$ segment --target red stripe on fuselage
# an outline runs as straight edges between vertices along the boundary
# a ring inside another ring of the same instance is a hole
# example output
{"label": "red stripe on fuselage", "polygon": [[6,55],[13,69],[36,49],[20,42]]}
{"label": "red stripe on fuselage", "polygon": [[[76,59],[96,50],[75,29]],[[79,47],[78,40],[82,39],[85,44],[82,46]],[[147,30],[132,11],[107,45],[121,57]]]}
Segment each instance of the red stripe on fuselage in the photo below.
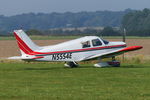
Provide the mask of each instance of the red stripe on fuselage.
{"label": "red stripe on fuselage", "polygon": [[42,57],[35,57],[31,59],[36,59],[45,58],[41,56]]}
{"label": "red stripe on fuselage", "polygon": [[60,53],[74,52],[80,52],[84,51],[93,50],[105,49],[117,47],[127,46],[125,45],[116,45],[112,46],[107,46],[101,47],[89,48],[83,49],[69,50],[63,51],[49,52],[44,52],[46,53],[38,52],[34,52],[28,54],[33,55],[47,54]]}

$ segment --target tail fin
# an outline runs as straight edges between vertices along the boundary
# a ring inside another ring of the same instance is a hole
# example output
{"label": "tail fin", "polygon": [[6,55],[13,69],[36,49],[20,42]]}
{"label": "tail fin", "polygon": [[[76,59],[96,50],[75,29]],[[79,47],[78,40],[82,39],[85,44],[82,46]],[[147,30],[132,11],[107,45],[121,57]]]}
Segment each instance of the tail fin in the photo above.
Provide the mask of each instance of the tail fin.
{"label": "tail fin", "polygon": [[33,52],[33,51],[38,49],[39,48],[36,44],[35,45],[32,41],[26,34],[23,30],[15,30],[14,33],[16,39],[19,47],[22,55],[24,54],[28,54]]}

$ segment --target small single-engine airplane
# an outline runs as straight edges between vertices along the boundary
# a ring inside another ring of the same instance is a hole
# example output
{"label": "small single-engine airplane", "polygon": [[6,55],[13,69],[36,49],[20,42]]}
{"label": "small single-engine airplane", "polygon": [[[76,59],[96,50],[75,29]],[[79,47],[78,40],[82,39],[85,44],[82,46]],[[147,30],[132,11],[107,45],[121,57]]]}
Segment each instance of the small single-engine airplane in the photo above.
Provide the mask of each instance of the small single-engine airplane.
{"label": "small single-engine airplane", "polygon": [[21,59],[27,61],[61,61],[66,62],[65,66],[72,67],[76,67],[78,66],[77,62],[82,61],[84,61],[98,58],[99,61],[104,58],[108,57],[112,57],[112,61],[108,62],[100,62],[94,65],[96,67],[113,66],[120,66],[120,62],[115,60],[115,56],[125,53],[125,52],[137,50],[142,48],[142,46],[136,46],[126,47],[126,43],[122,42],[110,42],[100,38],[101,37],[93,36],[87,36],[72,40],[58,44],[54,45],[46,46],[38,46],[32,42],[32,40],[27,36],[23,30],[15,30],[14,33],[15,36],[20,50],[22,55],[23,56],[9,57],[9,59]]}

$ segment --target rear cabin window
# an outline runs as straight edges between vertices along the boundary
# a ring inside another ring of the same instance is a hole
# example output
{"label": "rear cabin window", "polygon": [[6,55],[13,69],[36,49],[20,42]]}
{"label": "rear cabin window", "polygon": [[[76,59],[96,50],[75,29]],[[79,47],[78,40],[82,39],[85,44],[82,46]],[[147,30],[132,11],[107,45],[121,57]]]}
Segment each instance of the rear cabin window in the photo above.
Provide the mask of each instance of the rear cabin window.
{"label": "rear cabin window", "polygon": [[101,46],[102,44],[100,40],[99,39],[96,39],[92,40],[93,47],[94,46]]}
{"label": "rear cabin window", "polygon": [[90,42],[91,41],[87,41],[82,43],[82,48],[86,48],[91,47]]}

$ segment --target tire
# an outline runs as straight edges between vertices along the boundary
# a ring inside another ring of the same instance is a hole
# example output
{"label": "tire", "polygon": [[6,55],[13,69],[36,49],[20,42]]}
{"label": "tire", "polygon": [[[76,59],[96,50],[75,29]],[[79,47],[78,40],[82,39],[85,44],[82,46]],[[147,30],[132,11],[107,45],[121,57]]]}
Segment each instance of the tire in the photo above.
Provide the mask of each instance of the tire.
{"label": "tire", "polygon": [[67,65],[71,68],[79,67],[77,66],[79,65],[75,62],[68,62]]}
{"label": "tire", "polygon": [[120,67],[120,62],[118,61],[111,61],[107,63],[113,67]]}

